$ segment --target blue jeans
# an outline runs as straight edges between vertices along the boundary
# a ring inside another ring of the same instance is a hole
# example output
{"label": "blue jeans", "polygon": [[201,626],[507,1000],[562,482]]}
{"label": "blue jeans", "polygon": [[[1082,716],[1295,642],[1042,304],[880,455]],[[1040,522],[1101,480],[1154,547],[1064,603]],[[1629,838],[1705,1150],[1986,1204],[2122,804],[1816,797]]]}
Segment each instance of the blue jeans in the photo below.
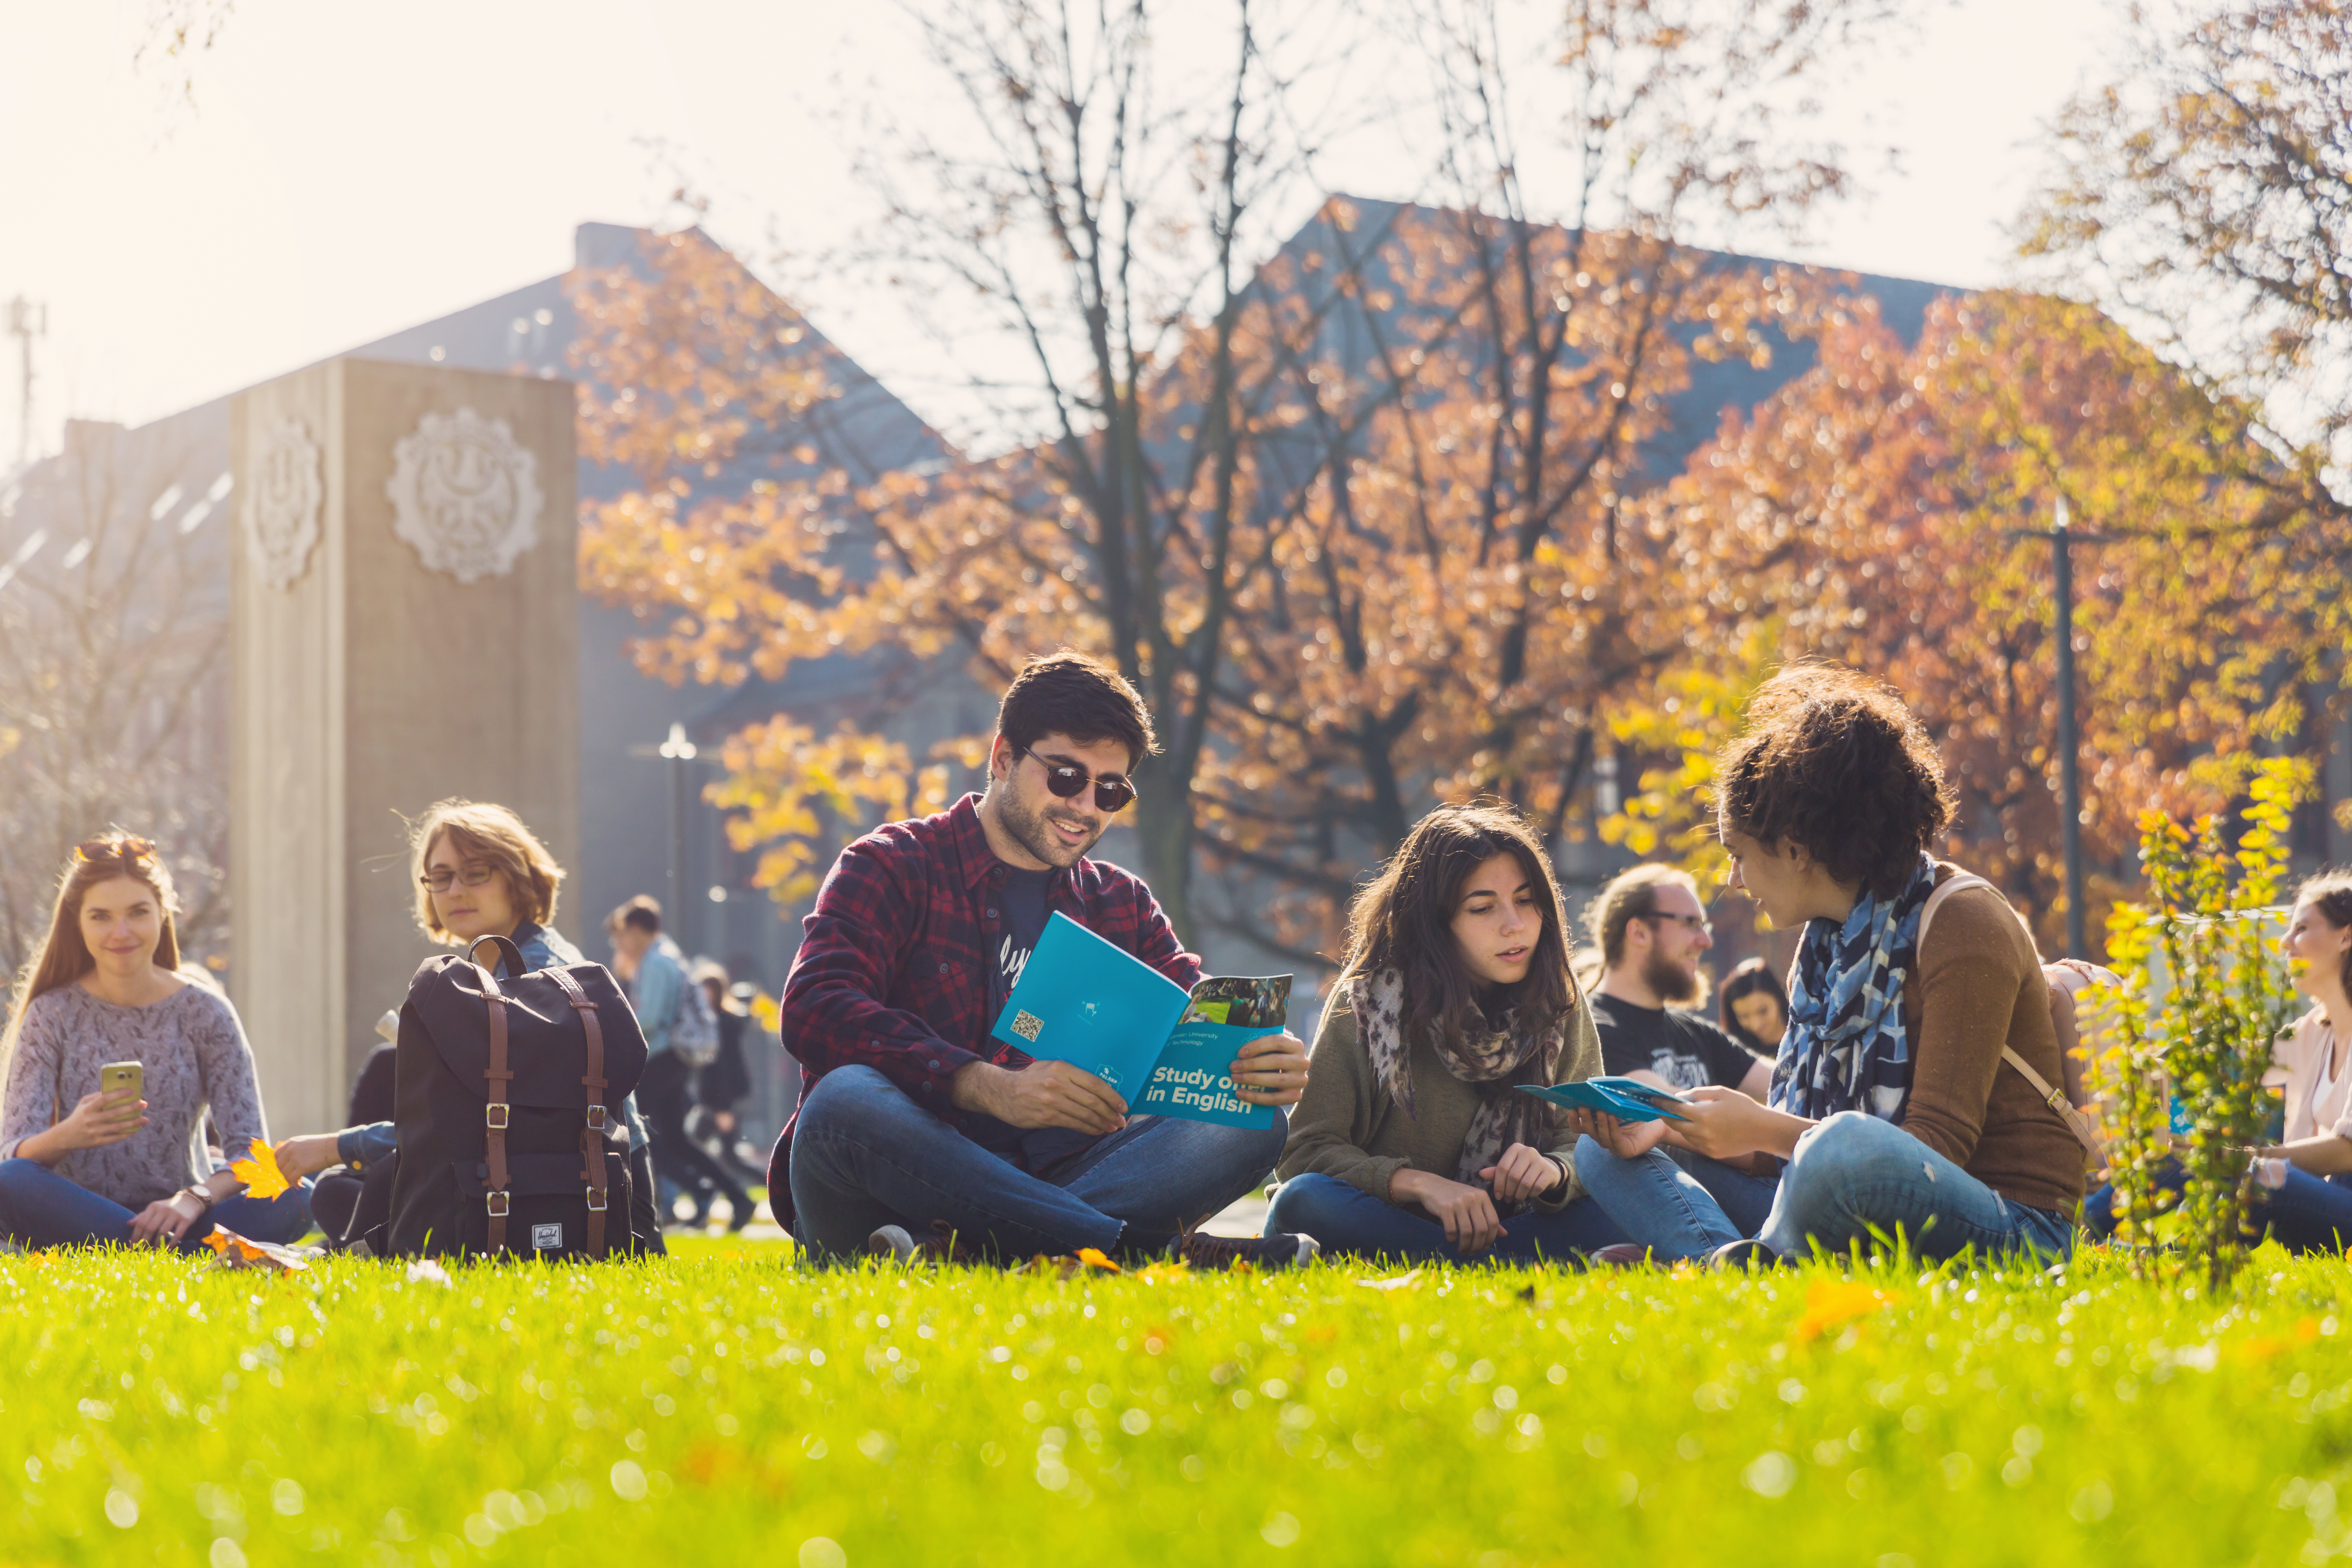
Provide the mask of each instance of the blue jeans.
{"label": "blue jeans", "polygon": [[[2248,1219],[2291,1252],[2341,1251],[2352,1243],[2352,1174],[2324,1176],[2290,1165],[2284,1185],[2277,1190],[2253,1186]],[[2084,1201],[2084,1226],[2104,1239],[2116,1230],[2114,1187],[2103,1186]],[[2159,1189],[2178,1196],[2185,1184],[2185,1173],[2176,1161],[2167,1160],[2158,1173]]]}
{"label": "blue jeans", "polygon": [[[19,1246],[35,1248],[95,1244],[131,1245],[132,1211],[81,1186],[38,1162],[25,1157],[0,1161],[0,1233]],[[309,1198],[311,1184],[307,1178],[277,1198],[266,1201],[239,1194],[224,1199],[187,1229],[177,1246],[184,1251],[194,1250],[216,1226],[250,1239],[280,1243],[293,1241],[310,1230]]]}
{"label": "blue jeans", "polygon": [[925,1241],[941,1221],[966,1243],[1008,1257],[1068,1253],[1089,1246],[1109,1253],[1129,1231],[1170,1235],[1213,1215],[1266,1179],[1287,1137],[1286,1117],[1266,1129],[1233,1128],[1166,1117],[1137,1117],[1041,1177],[1023,1171],[925,1110],[874,1068],[851,1065],[826,1073],[801,1105],[791,1150],[790,1180],[797,1240],[817,1258],[857,1256],[875,1229],[896,1223]]}
{"label": "blue jeans", "polygon": [[1446,1240],[1443,1226],[1419,1210],[1404,1208],[1331,1176],[1307,1173],[1286,1181],[1277,1191],[1266,1221],[1267,1231],[1308,1235],[1320,1243],[1326,1255],[1384,1256],[1411,1262],[1570,1261],[1578,1255],[1625,1241],[1628,1237],[1599,1205],[1582,1197],[1555,1212],[1525,1211],[1504,1218],[1504,1235],[1487,1248],[1465,1256]]}
{"label": "blue jeans", "polygon": [[1778,1189],[1778,1179],[1755,1177],[1717,1161],[1663,1143],[1633,1160],[1623,1159],[1588,1136],[1580,1138],[1573,1154],[1577,1172],[1585,1190],[1638,1242],[1666,1261],[1702,1258],[1721,1245],[1757,1234],[1767,1223]]}
{"label": "blue jeans", "polygon": [[[2027,1250],[2061,1258],[2072,1254],[2075,1228],[2066,1214],[2013,1204],[1897,1126],[1864,1113],[1848,1111],[1827,1118],[1798,1140],[1765,1219],[1752,1233],[1734,1224],[1723,1206],[1699,1182],[1670,1163],[1614,1162],[1623,1173],[1601,1172],[1602,1185],[1585,1176],[1590,1191],[1635,1234],[1635,1238],[1668,1258],[1696,1257],[1727,1240],[1752,1234],[1776,1255],[1802,1257],[1816,1244],[1833,1253],[1901,1234],[1918,1256],[1942,1259],[1971,1247],[1989,1255]],[[1580,1175],[1587,1164],[1580,1145]]]}

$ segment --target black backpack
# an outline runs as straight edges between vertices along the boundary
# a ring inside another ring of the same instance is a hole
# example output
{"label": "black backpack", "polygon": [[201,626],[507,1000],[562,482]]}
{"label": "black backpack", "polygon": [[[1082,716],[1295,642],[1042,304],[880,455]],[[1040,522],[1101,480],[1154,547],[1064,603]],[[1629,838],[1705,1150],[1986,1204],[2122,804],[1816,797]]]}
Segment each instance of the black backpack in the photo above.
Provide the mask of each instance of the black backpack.
{"label": "black backpack", "polygon": [[397,1159],[383,1252],[393,1255],[601,1258],[617,1252],[662,1249],[658,1232],[638,1234],[653,1215],[650,1204],[634,1202],[627,1131],[617,1109],[642,1075],[648,1053],[634,1014],[609,971],[593,963],[529,972],[511,940],[494,941],[513,976],[503,982],[467,955],[445,954],[427,960],[415,973],[400,1013],[395,1058]]}

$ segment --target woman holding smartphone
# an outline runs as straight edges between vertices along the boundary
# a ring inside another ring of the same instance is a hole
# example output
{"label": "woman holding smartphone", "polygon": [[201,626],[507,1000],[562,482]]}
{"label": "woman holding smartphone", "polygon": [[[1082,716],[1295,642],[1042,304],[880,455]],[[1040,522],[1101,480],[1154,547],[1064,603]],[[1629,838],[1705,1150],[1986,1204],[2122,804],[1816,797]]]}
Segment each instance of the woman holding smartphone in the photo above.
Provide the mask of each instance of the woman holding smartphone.
{"label": "woman holding smartphone", "polygon": [[[144,1243],[194,1247],[217,1226],[257,1240],[291,1241],[310,1228],[306,1184],[267,1201],[243,1196],[243,1184],[226,1170],[211,1170],[201,1133],[208,1111],[234,1155],[268,1138],[253,1059],[234,1007],[217,993],[180,974],[172,878],[152,843],[112,833],[79,845],[62,876],[47,935],[17,984],[0,1098],[0,1233],[21,1247]],[[102,1090],[102,1068],[138,1062],[142,1089]]]}
{"label": "woman holding smartphone", "polygon": [[1590,1079],[1601,1071],[1599,1036],[1570,969],[1559,893],[1538,843],[1521,818],[1503,808],[1446,806],[1422,819],[1351,910],[1349,955],[1312,1048],[1307,1088],[1293,1113],[1266,1231],[1313,1236],[1326,1254],[1384,1255],[1406,1260],[1572,1259],[1625,1241],[1625,1235],[1583,1192],[1570,1159],[1576,1137],[1562,1109],[1518,1089]]}

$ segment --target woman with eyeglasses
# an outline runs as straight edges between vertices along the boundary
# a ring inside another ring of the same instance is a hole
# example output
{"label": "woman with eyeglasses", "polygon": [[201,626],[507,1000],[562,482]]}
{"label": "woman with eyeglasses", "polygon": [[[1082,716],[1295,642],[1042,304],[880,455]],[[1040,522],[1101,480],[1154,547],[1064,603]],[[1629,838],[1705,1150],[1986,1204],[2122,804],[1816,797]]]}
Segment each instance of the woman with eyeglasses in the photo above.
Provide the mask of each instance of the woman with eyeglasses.
{"label": "woman with eyeglasses", "polygon": [[[107,1243],[197,1246],[216,1226],[256,1240],[291,1241],[310,1226],[304,1185],[268,1201],[243,1195],[244,1184],[226,1169],[214,1170],[202,1133],[208,1112],[234,1158],[268,1136],[251,1053],[234,1007],[217,991],[182,973],[170,870],[149,840],[115,833],[79,845],[60,879],[48,933],[16,984],[13,1020],[5,1037],[5,1091],[0,1091],[0,1234],[26,1248]],[[101,1068],[138,1063],[138,1089],[101,1089]]]}
{"label": "woman with eyeglasses", "polygon": [[1720,1162],[1762,1153],[1786,1161],[1769,1214],[1754,1232],[1737,1225],[1702,1184],[1656,1150],[1638,1160],[1591,1159],[1580,1143],[1577,1166],[1595,1197],[1639,1240],[1664,1257],[1767,1262],[1820,1247],[1834,1253],[1901,1235],[1918,1256],[2071,1252],[2083,1186],[2084,1150],[2068,1121],[2042,1098],[2063,1076],[2051,997],[2030,932],[1993,888],[1967,883],[1940,899],[1929,934],[1922,937],[1929,899],[1962,872],[1928,851],[1952,820],[1952,797],[1936,748],[1916,718],[1893,690],[1848,669],[1799,665],[1768,680],[1750,700],[1745,730],[1724,748],[1714,774],[1719,835],[1732,862],[1731,888],[1752,897],[1778,928],[1802,928],[1768,1103],[1717,1086],[1690,1089],[1663,1135],[1679,1148]]}
{"label": "woman with eyeglasses", "polygon": [[[453,798],[436,803],[411,826],[410,839],[417,923],[434,939],[468,952],[478,939],[503,935],[512,940],[530,971],[590,962],[552,925],[563,869],[518,815],[503,805]],[[341,1163],[359,1170],[382,1161],[397,1147],[394,1123],[388,1121],[288,1139],[278,1147],[278,1163],[289,1175],[312,1173]],[[631,1132],[631,1161],[639,1200],[650,1221],[652,1184],[645,1129],[631,1096],[621,1106]],[[510,966],[491,949],[478,956],[510,978]],[[353,1226],[364,1228],[365,1214]]]}

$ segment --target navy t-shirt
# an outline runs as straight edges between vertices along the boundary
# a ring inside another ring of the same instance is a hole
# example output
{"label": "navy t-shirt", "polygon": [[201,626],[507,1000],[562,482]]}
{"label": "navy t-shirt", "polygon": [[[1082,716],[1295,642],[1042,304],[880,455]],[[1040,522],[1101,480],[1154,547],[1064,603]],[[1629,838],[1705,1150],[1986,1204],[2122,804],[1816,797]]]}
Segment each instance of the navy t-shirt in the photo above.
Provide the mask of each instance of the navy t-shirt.
{"label": "navy t-shirt", "polygon": [[[1003,921],[1003,932],[991,971],[991,1025],[1001,1014],[1050,917],[1045,898],[1054,872],[1007,868],[996,896]],[[967,1118],[966,1134],[998,1154],[1018,1155],[1021,1163],[1032,1173],[1042,1173],[1096,1142],[1089,1134],[1066,1128],[1019,1129],[993,1118],[973,1114]]]}
{"label": "navy t-shirt", "polygon": [[1045,929],[1048,919],[1046,895],[1053,872],[1008,868],[997,895],[1004,926],[991,979],[992,1024],[1003,1006]]}

